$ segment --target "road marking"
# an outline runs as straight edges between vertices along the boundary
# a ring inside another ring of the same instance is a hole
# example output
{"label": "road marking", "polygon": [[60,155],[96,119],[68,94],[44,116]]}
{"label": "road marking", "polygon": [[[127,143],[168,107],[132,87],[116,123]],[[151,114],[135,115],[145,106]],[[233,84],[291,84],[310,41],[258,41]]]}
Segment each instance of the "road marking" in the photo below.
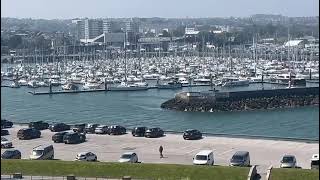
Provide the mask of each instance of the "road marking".
{"label": "road marking", "polygon": [[223,155],[232,151],[234,151],[233,147],[232,149],[222,152],[224,153],[216,154],[219,156]]}

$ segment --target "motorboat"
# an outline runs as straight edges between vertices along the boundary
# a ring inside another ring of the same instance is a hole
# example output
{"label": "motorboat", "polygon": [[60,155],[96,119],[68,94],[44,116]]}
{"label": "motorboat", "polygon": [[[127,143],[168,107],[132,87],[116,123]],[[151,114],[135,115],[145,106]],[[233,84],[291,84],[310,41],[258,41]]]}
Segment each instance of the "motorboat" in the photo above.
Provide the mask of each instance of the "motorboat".
{"label": "motorboat", "polygon": [[20,88],[20,86],[18,82],[14,81],[11,85],[10,83],[10,87],[13,88]]}
{"label": "motorboat", "polygon": [[68,83],[62,86],[63,91],[64,90],[78,90],[78,86],[74,85],[76,84],[70,83]]}
{"label": "motorboat", "polygon": [[18,80],[18,84],[21,86],[27,86],[28,84],[27,80],[23,79],[19,79],[21,80]]}
{"label": "motorboat", "polygon": [[120,85],[108,87],[108,90],[111,91],[135,91],[144,90],[148,90],[148,86],[140,85],[135,83],[133,84],[129,84],[125,82],[121,82],[121,84]]}
{"label": "motorboat", "polygon": [[175,81],[171,81],[163,84],[158,84],[157,87],[159,89],[175,89],[182,88],[182,83]]}
{"label": "motorboat", "polygon": [[27,86],[31,88],[35,88],[39,87],[38,84],[38,82],[34,80],[30,80],[32,81],[29,81],[27,85],[29,85]]}
{"label": "motorboat", "polygon": [[247,79],[230,78],[229,78],[221,85],[224,87],[229,87],[244,86],[249,86],[250,81]]}
{"label": "motorboat", "polygon": [[83,85],[83,89],[85,90],[100,89],[100,84],[99,83],[95,83],[87,82]]}

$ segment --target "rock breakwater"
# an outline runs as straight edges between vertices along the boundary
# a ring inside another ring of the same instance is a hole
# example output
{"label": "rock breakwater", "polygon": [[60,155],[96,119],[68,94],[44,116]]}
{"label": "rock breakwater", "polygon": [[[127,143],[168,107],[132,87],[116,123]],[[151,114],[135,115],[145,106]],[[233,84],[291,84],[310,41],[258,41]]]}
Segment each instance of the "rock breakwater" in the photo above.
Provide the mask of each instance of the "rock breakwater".
{"label": "rock breakwater", "polygon": [[[238,94],[237,92],[228,93],[226,96],[222,97],[217,94],[205,95],[200,93],[196,96],[191,96],[187,93],[182,93],[178,95],[174,98],[167,101],[161,104],[161,108],[182,111],[197,111],[206,112],[229,111],[242,111],[251,110],[266,109],[285,108],[305,106],[319,106],[319,93],[316,93],[316,91],[312,91],[312,93],[301,93],[300,89],[298,94],[290,90],[286,93],[284,92],[277,93],[276,90],[273,96],[268,91],[264,96],[263,91],[259,92],[255,91],[254,93],[250,92],[246,93],[242,92]],[[239,95],[244,94],[243,97]]]}

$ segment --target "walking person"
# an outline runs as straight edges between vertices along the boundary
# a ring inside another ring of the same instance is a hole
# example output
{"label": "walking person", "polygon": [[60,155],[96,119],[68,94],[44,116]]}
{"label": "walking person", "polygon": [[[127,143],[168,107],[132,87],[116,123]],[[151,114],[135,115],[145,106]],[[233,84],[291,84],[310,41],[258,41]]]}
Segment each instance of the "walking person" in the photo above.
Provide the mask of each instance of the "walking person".
{"label": "walking person", "polygon": [[159,148],[160,156],[160,158],[163,158],[163,149],[162,144]]}

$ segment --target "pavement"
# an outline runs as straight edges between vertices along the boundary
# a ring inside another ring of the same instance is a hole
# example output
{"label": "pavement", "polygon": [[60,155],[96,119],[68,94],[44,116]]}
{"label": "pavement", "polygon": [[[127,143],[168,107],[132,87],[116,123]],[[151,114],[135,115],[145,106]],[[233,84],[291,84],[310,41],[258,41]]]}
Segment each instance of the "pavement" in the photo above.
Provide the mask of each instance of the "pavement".
{"label": "pavement", "polygon": [[[42,130],[41,138],[30,140],[19,140],[17,137],[17,131],[22,128],[27,127],[22,125],[16,125],[8,129],[10,134],[4,137],[12,141],[14,148],[20,150],[22,154],[22,159],[28,159],[33,147],[43,144],[52,144],[54,147],[55,158],[62,160],[73,161],[79,152],[91,151],[97,155],[98,161],[109,162],[117,162],[122,153],[130,151],[136,152],[140,162],[145,163],[187,164],[191,165],[195,154],[202,150],[213,150],[214,154],[214,160],[216,165],[229,165],[229,160],[235,152],[241,150],[250,152],[251,165],[259,165],[259,171],[264,174],[270,165],[274,167],[279,167],[282,156],[286,154],[291,154],[296,156],[297,161],[297,165],[305,169],[310,169],[310,160],[313,154],[319,153],[319,143],[312,143],[276,140],[254,139],[206,136],[200,140],[184,140],[181,134],[167,134],[163,137],[157,138],[133,137],[129,131],[128,134],[117,136],[105,135],[87,134],[87,139],[84,143],[72,145],[71,144],[53,143],[51,138],[54,133],[49,130]],[[165,158],[160,158],[158,149],[161,144],[164,148],[163,153]],[[2,154],[5,149],[1,149]]]}

